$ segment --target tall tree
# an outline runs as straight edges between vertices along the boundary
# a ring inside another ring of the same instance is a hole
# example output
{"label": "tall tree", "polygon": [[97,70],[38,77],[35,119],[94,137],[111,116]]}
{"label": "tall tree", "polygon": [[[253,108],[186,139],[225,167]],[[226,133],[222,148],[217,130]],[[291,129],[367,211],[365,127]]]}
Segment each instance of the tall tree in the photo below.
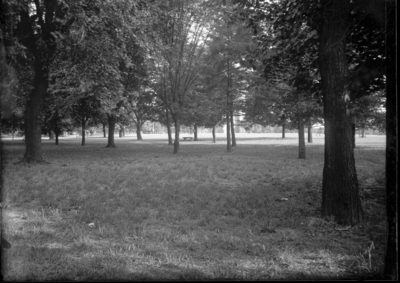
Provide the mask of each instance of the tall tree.
{"label": "tall tree", "polygon": [[398,221],[397,217],[398,203],[397,204],[398,197],[397,192],[398,182],[397,171],[398,167],[397,158],[397,124],[397,105],[398,100],[397,95],[397,70],[396,66],[397,60],[397,23],[397,1],[386,1],[386,19],[385,23],[386,35],[386,61],[387,65],[386,72],[387,81],[386,96],[386,186],[386,244],[385,267],[385,274],[388,279],[393,280],[398,279]]}
{"label": "tall tree", "polygon": [[26,118],[25,145],[26,149],[22,161],[29,163],[43,163],[41,143],[42,127],[42,112],[44,107],[44,103],[48,90],[50,65],[54,57],[57,47],[58,38],[66,33],[74,20],[74,18],[70,16],[69,11],[73,8],[74,4],[68,5],[63,1],[55,1],[46,0],[42,1],[9,1],[1,3],[5,11],[6,22],[3,34],[10,46],[24,54],[25,62],[29,63],[29,67],[32,71],[33,75],[32,82],[33,87],[26,99]]}
{"label": "tall tree", "polygon": [[337,223],[354,225],[362,221],[364,216],[359,195],[358,181],[356,172],[354,154],[351,141],[352,135],[349,113],[349,106],[350,98],[349,93],[348,68],[346,54],[346,39],[350,21],[350,0],[339,0],[335,1],[321,0],[323,21],[320,44],[319,59],[324,105],[325,133],[325,150],[323,176],[322,201],[322,217],[334,216]]}
{"label": "tall tree", "polygon": [[206,46],[209,33],[208,10],[203,8],[203,1],[190,1],[178,0],[176,1],[161,1],[157,2],[159,9],[158,20],[154,23],[153,42],[155,43],[152,52],[159,58],[155,64],[159,74],[166,77],[167,88],[165,94],[167,95],[166,99],[161,92],[157,92],[158,96],[165,104],[168,108],[174,123],[175,128],[174,153],[179,153],[179,138],[181,119],[181,115],[188,93],[191,91],[207,63],[205,59],[206,53]]}

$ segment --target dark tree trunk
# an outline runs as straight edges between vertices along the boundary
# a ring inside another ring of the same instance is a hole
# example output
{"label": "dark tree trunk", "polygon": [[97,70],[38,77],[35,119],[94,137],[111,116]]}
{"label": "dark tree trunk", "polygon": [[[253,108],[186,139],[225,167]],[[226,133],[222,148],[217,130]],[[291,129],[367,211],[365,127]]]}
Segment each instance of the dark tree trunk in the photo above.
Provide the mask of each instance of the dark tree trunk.
{"label": "dark tree trunk", "polygon": [[396,150],[397,144],[397,72],[396,64],[397,60],[397,45],[396,38],[397,32],[396,19],[397,1],[385,1],[386,5],[386,16],[387,20],[386,25],[386,74],[387,81],[386,98],[386,187],[386,244],[385,267],[385,275],[388,280],[398,280],[398,249],[397,242],[398,238],[397,225],[397,213],[398,209],[397,204],[397,166],[397,154]]}
{"label": "dark tree trunk", "polygon": [[297,91],[297,100],[298,104],[297,108],[298,120],[298,126],[299,146],[299,159],[306,159],[305,136],[304,125],[304,120],[302,116],[302,112],[300,106],[301,101],[302,103],[302,95],[301,91]]}
{"label": "dark tree trunk", "polygon": [[227,151],[230,152],[231,152],[231,139],[230,128],[230,124],[229,109],[226,113],[226,118],[227,126],[226,124],[227,134]]}
{"label": "dark tree trunk", "polygon": [[83,146],[85,145],[86,133],[86,120],[84,115],[82,115],[81,118],[82,135],[82,141],[81,145]]}
{"label": "dark tree trunk", "polygon": [[116,116],[113,114],[107,114],[108,118],[108,125],[109,123],[108,132],[108,143],[106,147],[109,148],[114,148],[116,147],[114,139],[115,128],[116,122]]}
{"label": "dark tree trunk", "polygon": [[34,88],[30,93],[26,104],[25,143],[26,148],[24,156],[22,160],[23,162],[32,163],[43,163],[44,161],[42,155],[41,141],[42,127],[42,113],[44,105],[44,101],[47,91],[48,82],[45,78],[43,73],[41,59],[38,54],[35,63],[35,69]]}
{"label": "dark tree trunk", "polygon": [[[231,127],[232,144],[232,148],[233,147],[237,145],[236,140],[234,126],[234,122],[233,111],[230,111]],[[233,106],[232,104],[231,107]]]}
{"label": "dark tree trunk", "polygon": [[179,152],[180,143],[179,142],[180,127],[179,118],[177,117],[174,118],[175,130],[175,136],[174,145],[174,149],[173,153],[176,154]]}
{"label": "dark tree trunk", "polygon": [[216,143],[216,139],[215,126],[213,126],[212,129],[213,143]]}
{"label": "dark tree trunk", "polygon": [[356,118],[354,117],[352,117],[351,122],[351,128],[352,134],[351,132],[352,138],[352,144],[353,150],[356,146]]}
{"label": "dark tree trunk", "polygon": [[313,138],[312,133],[313,135],[312,130],[312,125],[310,121],[308,124],[308,143],[313,143]]}
{"label": "dark tree trunk", "polygon": [[348,73],[345,38],[349,28],[350,0],[321,0],[324,21],[322,29],[319,60],[324,102],[325,136],[325,151],[323,175],[322,202],[321,213],[324,218],[333,216],[336,222],[345,225],[354,225],[362,221],[364,214],[361,204],[352,143],[352,135],[348,105],[349,100]]}
{"label": "dark tree trunk", "polygon": [[142,140],[143,138],[142,139],[141,128],[141,123],[139,119],[138,118],[136,125],[137,140]]}
{"label": "dark tree trunk", "polygon": [[284,124],[282,124],[282,138],[285,138],[285,131],[286,125]]}
{"label": "dark tree trunk", "polygon": [[361,137],[364,138],[365,138],[366,134],[365,136],[365,128],[363,128],[365,127],[361,128]]}
{"label": "dark tree trunk", "polygon": [[299,159],[306,159],[306,153],[305,140],[305,136],[304,125],[302,119],[300,118],[298,122],[298,127],[299,145]]}
{"label": "dark tree trunk", "polygon": [[169,113],[168,109],[166,107],[166,111],[167,127],[168,139],[168,143],[169,145],[173,145],[172,135],[170,122]]}
{"label": "dark tree trunk", "polygon": [[198,141],[198,129],[196,124],[194,124],[194,141]]}
{"label": "dark tree trunk", "polygon": [[54,132],[50,130],[49,133],[49,140],[54,140],[55,139]]}
{"label": "dark tree trunk", "polygon": [[59,136],[58,121],[58,112],[56,111],[54,120],[54,124],[55,138],[55,145],[59,145]]}
{"label": "dark tree trunk", "polygon": [[107,136],[106,131],[106,127],[104,123],[102,123],[103,135],[104,138],[108,137]]}

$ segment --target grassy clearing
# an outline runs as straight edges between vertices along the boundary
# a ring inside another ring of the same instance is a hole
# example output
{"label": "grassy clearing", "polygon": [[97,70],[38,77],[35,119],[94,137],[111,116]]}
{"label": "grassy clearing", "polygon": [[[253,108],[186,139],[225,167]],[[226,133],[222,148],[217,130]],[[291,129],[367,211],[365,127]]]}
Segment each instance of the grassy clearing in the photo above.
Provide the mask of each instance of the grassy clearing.
{"label": "grassy clearing", "polygon": [[384,219],[384,137],[371,136],[364,139],[357,138],[356,158],[358,174],[366,217],[366,224],[351,228],[336,226],[333,221],[319,219],[323,161],[323,137],[314,137],[314,143],[307,148],[307,160],[297,160],[296,135],[290,135],[283,141],[277,136],[265,136],[238,135],[238,147],[231,153],[227,153],[222,139],[215,145],[204,137],[198,142],[184,142],[180,155],[173,155],[171,147],[162,139],[150,139],[139,142],[129,137],[117,140],[117,149],[107,149],[105,139],[89,137],[87,146],[81,147],[78,139],[64,139],[58,147],[47,141],[43,145],[46,160],[52,164],[29,167],[13,164],[23,155],[24,147],[21,141],[5,141],[3,147],[3,232],[12,245],[11,249],[3,251],[3,279],[12,281],[27,280],[202,280],[225,279],[251,280],[286,279],[355,279],[380,278],[383,266],[385,224]]}

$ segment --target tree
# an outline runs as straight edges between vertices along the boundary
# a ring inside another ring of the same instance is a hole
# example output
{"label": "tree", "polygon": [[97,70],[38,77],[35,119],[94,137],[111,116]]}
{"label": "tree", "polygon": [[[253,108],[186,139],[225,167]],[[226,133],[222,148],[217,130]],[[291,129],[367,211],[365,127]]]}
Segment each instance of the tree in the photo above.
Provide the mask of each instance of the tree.
{"label": "tree", "polygon": [[398,279],[398,234],[397,229],[398,225],[397,212],[397,190],[398,182],[397,171],[398,167],[397,160],[397,107],[398,103],[397,94],[397,68],[396,70],[397,54],[396,50],[397,42],[396,36],[397,34],[397,27],[396,23],[397,13],[397,1],[385,1],[386,20],[385,24],[386,28],[386,42],[387,46],[386,53],[386,61],[387,65],[386,72],[387,81],[386,96],[386,243],[385,266],[385,276],[392,281]]}
{"label": "tree", "polygon": [[58,38],[67,32],[74,19],[68,13],[73,5],[69,7],[66,2],[58,1],[26,1],[18,2],[11,1],[1,4],[5,10],[5,29],[3,29],[3,35],[8,43],[8,47],[9,52],[14,51],[20,52],[29,66],[33,73],[32,84],[33,87],[26,99],[26,121],[25,142],[26,150],[22,161],[29,163],[43,163],[41,144],[42,124],[42,113],[49,83],[49,71],[51,63],[56,51]]}
{"label": "tree", "polygon": [[174,1],[157,3],[159,8],[158,20],[154,25],[154,48],[152,51],[157,58],[157,61],[154,65],[159,76],[158,81],[165,79],[166,85],[164,93],[156,91],[157,95],[164,103],[168,109],[174,122],[175,130],[174,154],[179,153],[179,137],[181,118],[181,114],[188,94],[194,86],[199,76],[206,65],[206,45],[209,32],[206,28],[209,26],[208,19],[208,9],[203,9],[201,1],[186,1],[180,0]]}
{"label": "tree", "polygon": [[351,142],[352,136],[349,113],[349,103],[348,70],[346,54],[346,34],[349,28],[350,8],[350,0],[329,1],[325,0],[321,2],[322,8],[323,23],[321,33],[319,59],[324,105],[325,133],[325,150],[323,176],[322,201],[322,217],[334,216],[336,221],[341,224],[354,225],[362,221],[364,216],[359,195],[359,190],[355,164],[354,153]]}

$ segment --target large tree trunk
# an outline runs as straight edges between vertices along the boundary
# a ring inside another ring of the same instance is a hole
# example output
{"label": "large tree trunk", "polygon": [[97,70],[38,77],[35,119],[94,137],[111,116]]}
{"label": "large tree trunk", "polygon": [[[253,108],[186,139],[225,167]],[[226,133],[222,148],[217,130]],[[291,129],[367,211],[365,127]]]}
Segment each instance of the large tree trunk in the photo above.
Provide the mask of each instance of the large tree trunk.
{"label": "large tree trunk", "polygon": [[[234,123],[233,111],[231,109],[230,113],[231,125],[231,129],[232,143],[232,147],[236,146],[237,145],[236,140],[235,134]],[[230,106],[233,107],[233,105]]]}
{"label": "large tree trunk", "polygon": [[30,93],[26,104],[25,143],[26,148],[24,156],[22,160],[23,162],[32,163],[43,163],[44,161],[42,155],[41,141],[42,127],[42,113],[44,105],[44,102],[47,91],[48,83],[43,72],[43,65],[41,61],[42,60],[40,55],[36,55],[34,69],[35,69],[34,88]]}
{"label": "large tree trunk", "polygon": [[83,146],[85,145],[86,135],[86,120],[84,115],[82,115],[81,118],[82,135],[82,140],[81,145]]}
{"label": "large tree trunk", "polygon": [[397,242],[398,238],[397,225],[397,213],[398,209],[397,204],[397,167],[398,167],[396,150],[397,144],[397,77],[396,63],[397,59],[396,37],[397,33],[396,19],[397,1],[385,1],[386,5],[386,16],[387,20],[386,31],[386,61],[387,65],[386,74],[387,81],[386,98],[386,187],[386,244],[385,267],[385,276],[390,280],[394,280],[398,279],[398,249]]}
{"label": "large tree trunk", "polygon": [[180,127],[179,118],[177,117],[174,118],[175,130],[175,136],[174,145],[174,149],[173,153],[176,154],[179,152],[180,143],[179,142]]}
{"label": "large tree trunk", "polygon": [[169,145],[173,145],[172,136],[170,121],[168,108],[166,108],[166,113],[167,127],[168,139],[168,143]]}
{"label": "large tree trunk", "polygon": [[141,128],[141,124],[139,119],[138,118],[136,125],[137,140],[142,140],[143,138],[142,139]]}
{"label": "large tree trunk", "polygon": [[194,124],[194,141],[198,141],[198,128],[196,124]]}
{"label": "large tree trunk", "polygon": [[363,210],[361,204],[352,143],[352,135],[348,105],[349,100],[348,77],[348,71],[345,39],[348,32],[350,11],[350,0],[321,0],[323,11],[323,17],[324,21],[322,29],[319,60],[324,102],[325,134],[325,151],[323,175],[322,202],[321,214],[324,218],[333,216],[339,224],[348,225],[355,225],[363,220]]}
{"label": "large tree trunk", "polygon": [[216,143],[216,139],[215,126],[213,126],[212,129],[213,143]]}
{"label": "large tree trunk", "polygon": [[108,118],[108,125],[109,123],[108,132],[108,143],[106,147],[109,148],[114,148],[116,147],[114,139],[115,128],[116,122],[116,116],[113,114],[107,114]]}

